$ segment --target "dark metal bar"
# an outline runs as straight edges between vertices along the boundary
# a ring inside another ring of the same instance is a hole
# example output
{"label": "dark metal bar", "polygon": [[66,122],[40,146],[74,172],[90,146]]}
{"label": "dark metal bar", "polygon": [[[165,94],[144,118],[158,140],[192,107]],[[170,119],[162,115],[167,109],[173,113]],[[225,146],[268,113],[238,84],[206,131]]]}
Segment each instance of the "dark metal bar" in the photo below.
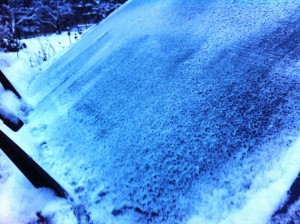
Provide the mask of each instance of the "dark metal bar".
{"label": "dark metal bar", "polygon": [[11,83],[6,77],[2,71],[0,69],[0,81],[5,90],[9,90],[12,91],[19,99],[23,98],[21,96]]}
{"label": "dark metal bar", "polygon": [[5,106],[0,103],[0,120],[2,120],[4,124],[12,130],[16,132],[24,125],[24,122],[18,117],[13,113]]}
{"label": "dark metal bar", "polygon": [[56,195],[60,197],[67,198],[69,194],[64,190],[60,184],[59,184],[44,170],[27,154],[15,143],[4,133],[0,129],[0,147],[2,150],[17,167],[35,187],[38,188],[43,187],[52,189],[56,194]]}

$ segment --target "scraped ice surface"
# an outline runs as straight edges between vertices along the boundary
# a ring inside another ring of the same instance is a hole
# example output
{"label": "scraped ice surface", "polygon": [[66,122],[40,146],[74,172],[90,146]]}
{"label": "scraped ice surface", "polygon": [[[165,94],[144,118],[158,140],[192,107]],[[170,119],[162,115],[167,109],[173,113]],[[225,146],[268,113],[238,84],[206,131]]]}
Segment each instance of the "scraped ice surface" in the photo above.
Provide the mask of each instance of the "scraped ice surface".
{"label": "scraped ice surface", "polygon": [[300,148],[298,142],[300,122],[300,65],[300,3],[293,1],[238,2],[226,3],[219,1],[198,2],[194,1],[138,1],[132,0],[119,9],[102,24],[96,27],[77,44],[32,82],[25,96],[32,102],[34,109],[24,130],[34,135],[40,160],[45,168],[76,198],[76,202],[85,206],[92,222],[99,223],[267,223],[272,213],[284,198],[289,186],[300,170],[299,161]]}

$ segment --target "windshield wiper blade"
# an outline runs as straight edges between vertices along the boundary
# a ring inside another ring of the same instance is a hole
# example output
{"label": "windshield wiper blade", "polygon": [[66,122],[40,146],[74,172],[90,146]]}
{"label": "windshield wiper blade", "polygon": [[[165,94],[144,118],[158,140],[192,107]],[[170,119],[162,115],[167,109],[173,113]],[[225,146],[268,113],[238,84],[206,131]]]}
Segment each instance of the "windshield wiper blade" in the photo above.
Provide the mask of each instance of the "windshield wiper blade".
{"label": "windshield wiper blade", "polygon": [[12,130],[16,132],[24,125],[24,122],[17,116],[12,112],[5,106],[0,103],[0,118],[6,126],[10,128]]}
{"label": "windshield wiper blade", "polygon": [[51,189],[55,192],[57,196],[65,198],[69,197],[67,191],[63,189],[61,185],[59,184],[43,169],[26,153],[15,143],[4,133],[0,129],[0,147],[2,150],[17,167],[26,177],[33,185],[34,187],[39,188],[43,187]]}

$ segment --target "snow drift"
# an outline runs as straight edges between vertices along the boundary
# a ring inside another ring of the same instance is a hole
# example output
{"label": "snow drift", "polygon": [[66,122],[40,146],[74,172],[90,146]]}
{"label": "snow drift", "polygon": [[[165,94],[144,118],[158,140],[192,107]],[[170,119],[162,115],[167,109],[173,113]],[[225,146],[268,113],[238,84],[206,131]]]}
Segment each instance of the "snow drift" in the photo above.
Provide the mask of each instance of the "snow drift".
{"label": "snow drift", "polygon": [[266,223],[284,196],[285,192],[299,171],[299,149],[300,83],[299,73],[300,69],[300,4],[293,1],[242,2],[223,3],[219,1],[200,2],[196,1],[138,1],[132,0],[115,12],[103,23],[95,28],[49,68],[34,79],[24,97],[34,108],[23,131],[32,135],[36,142],[40,164],[75,197],[78,203],[85,206],[92,222],[101,223],[242,223]]}

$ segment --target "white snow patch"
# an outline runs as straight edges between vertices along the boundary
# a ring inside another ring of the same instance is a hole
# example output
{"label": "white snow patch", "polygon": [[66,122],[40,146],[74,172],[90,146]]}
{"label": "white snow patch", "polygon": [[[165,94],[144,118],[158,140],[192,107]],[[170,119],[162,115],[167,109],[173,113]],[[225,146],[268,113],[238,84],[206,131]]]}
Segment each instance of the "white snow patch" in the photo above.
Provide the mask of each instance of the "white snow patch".
{"label": "white snow patch", "polygon": [[[285,199],[286,193],[299,173],[300,167],[299,161],[300,159],[300,137],[291,147],[289,150],[270,166],[270,168],[257,175],[253,181],[253,185],[246,194],[246,203],[240,208],[233,210],[222,218],[208,218],[202,214],[196,215],[189,220],[187,224],[212,224],[216,223],[225,224],[237,224],[241,223],[248,224],[265,224],[269,222],[272,214]],[[223,201],[217,201],[217,206],[216,215],[224,213],[224,208],[226,214],[226,208],[223,207]],[[206,206],[198,209],[201,211],[206,210],[207,205],[201,205]],[[217,211],[219,207],[220,211]]]}
{"label": "white snow patch", "polygon": [[69,223],[76,224],[77,220],[73,212],[70,204],[66,201],[55,196],[53,192],[48,189],[35,189],[29,182],[20,172],[17,168],[13,166],[3,153],[0,153],[1,162],[0,167],[1,177],[4,170],[1,169],[4,165],[5,170],[8,174],[4,183],[0,180],[1,185],[0,192],[0,224],[16,224],[33,222],[38,220],[35,212],[42,212],[42,215],[50,221],[50,223]]}

